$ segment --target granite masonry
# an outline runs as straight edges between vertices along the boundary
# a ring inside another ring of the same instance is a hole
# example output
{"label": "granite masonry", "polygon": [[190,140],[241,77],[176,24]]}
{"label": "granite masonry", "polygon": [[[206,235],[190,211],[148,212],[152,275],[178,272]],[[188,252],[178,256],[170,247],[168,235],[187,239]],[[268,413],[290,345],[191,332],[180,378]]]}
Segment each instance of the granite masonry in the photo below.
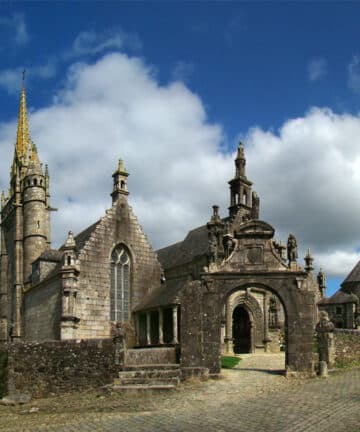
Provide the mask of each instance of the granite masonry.
{"label": "granite masonry", "polygon": [[[240,142],[235,161],[235,176],[229,181],[230,199],[228,214],[221,218],[219,207],[214,205],[209,221],[202,226],[191,230],[183,241],[157,251],[153,250],[128,202],[128,174],[121,159],[113,175],[112,205],[100,219],[76,235],[70,231],[59,249],[52,249],[50,235],[50,177],[48,167],[42,168],[35,144],[31,141],[27,114],[25,86],[21,90],[17,136],[8,194],[1,197],[0,308],[0,347],[8,361],[1,374],[9,392],[28,387],[32,395],[42,395],[54,387],[65,390],[109,383],[128,360],[143,364],[152,361],[174,363],[182,368],[184,376],[219,372],[221,354],[286,351],[285,369],[289,375],[312,376],[314,372],[313,337],[318,317],[317,303],[325,304],[325,274],[314,275],[313,258],[309,250],[303,267],[298,261],[298,247],[295,235],[289,234],[286,245],[276,240],[274,227],[260,219],[260,199],[246,175],[245,147]],[[129,356],[119,354],[114,341],[114,328],[118,329]],[[347,313],[350,321],[356,316],[357,310],[352,305]],[[95,377],[86,382],[92,368],[97,370]],[[40,383],[34,388],[32,378]]]}

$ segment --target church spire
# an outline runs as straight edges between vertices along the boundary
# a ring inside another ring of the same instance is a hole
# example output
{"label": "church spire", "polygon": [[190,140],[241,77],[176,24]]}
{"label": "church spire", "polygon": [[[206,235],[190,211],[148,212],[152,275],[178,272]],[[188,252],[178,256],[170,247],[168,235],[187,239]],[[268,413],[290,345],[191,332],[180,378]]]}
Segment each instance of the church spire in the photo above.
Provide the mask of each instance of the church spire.
{"label": "church spire", "polygon": [[16,172],[16,166],[20,167],[20,175],[22,176],[26,173],[22,168],[29,167],[29,165],[40,167],[40,162],[38,157],[37,148],[31,139],[26,100],[25,77],[25,70],[23,71],[22,86],[20,96],[17,131],[14,159],[12,167],[12,177]]}
{"label": "church spire", "polygon": [[30,132],[28,118],[26,101],[25,80],[25,70],[23,73],[22,90],[21,88],[19,111],[18,118],[18,122],[16,144],[16,149],[17,157],[21,160],[28,155],[30,148],[32,149],[32,144],[30,136]]}

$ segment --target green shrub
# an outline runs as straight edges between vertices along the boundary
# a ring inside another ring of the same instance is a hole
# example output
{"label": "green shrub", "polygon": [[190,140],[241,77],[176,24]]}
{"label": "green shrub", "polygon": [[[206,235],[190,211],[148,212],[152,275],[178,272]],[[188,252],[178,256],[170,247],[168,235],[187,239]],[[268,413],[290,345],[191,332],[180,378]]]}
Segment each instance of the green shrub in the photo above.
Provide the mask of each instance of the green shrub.
{"label": "green shrub", "polygon": [[241,359],[239,357],[227,356],[223,356],[221,359],[221,367],[226,369],[230,369],[234,367],[239,363]]}

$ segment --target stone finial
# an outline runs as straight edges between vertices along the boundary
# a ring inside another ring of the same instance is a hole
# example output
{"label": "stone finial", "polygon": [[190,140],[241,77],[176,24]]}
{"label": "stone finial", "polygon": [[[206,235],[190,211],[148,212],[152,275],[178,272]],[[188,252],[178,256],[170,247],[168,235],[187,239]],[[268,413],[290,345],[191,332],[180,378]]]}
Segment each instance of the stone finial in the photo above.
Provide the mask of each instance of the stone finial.
{"label": "stone finial", "polygon": [[76,245],[76,244],[72,231],[70,231],[69,230],[67,239],[65,243],[65,248],[68,249],[75,249]]}
{"label": "stone finial", "polygon": [[118,164],[118,172],[121,173],[127,173],[127,172],[124,166],[124,163],[122,159],[119,159]]}
{"label": "stone finial", "polygon": [[5,206],[5,202],[6,200],[4,191],[2,191],[1,196],[1,207],[3,208]]}
{"label": "stone finial", "polygon": [[321,267],[317,276],[317,280],[321,294],[322,297],[324,297],[326,289],[326,276],[322,269]]}
{"label": "stone finial", "polygon": [[254,219],[259,219],[260,200],[260,199],[256,192],[254,190],[252,193],[252,199],[251,218]]}
{"label": "stone finial", "polygon": [[117,169],[114,173],[113,176],[113,191],[111,194],[114,203],[117,201],[120,195],[125,195],[126,197],[129,193],[127,189],[127,178],[129,174],[126,170],[122,159],[119,159]]}
{"label": "stone finial", "polygon": [[221,221],[221,219],[219,215],[219,207],[218,205],[214,205],[212,206],[213,210],[213,213],[211,217],[211,222],[212,222],[216,223]]}
{"label": "stone finial", "polygon": [[326,311],[321,311],[320,314],[320,319],[316,326],[316,332],[320,333],[333,332],[335,327],[333,323],[331,321]]}
{"label": "stone finial", "polygon": [[296,262],[296,261],[298,257],[297,246],[297,242],[295,236],[292,234],[290,234],[288,238],[287,245],[287,253],[289,264]]}
{"label": "stone finial", "polygon": [[309,249],[308,247],[306,255],[304,259],[305,263],[305,269],[308,273],[313,271],[314,270],[313,263],[314,259],[310,251],[310,247]]}

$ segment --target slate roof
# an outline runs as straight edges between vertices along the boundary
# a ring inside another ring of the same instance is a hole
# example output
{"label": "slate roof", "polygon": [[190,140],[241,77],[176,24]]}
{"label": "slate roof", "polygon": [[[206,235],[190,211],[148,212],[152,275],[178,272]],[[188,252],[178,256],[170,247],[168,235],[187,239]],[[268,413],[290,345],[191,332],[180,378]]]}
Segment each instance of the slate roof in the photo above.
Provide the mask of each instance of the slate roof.
{"label": "slate roof", "polygon": [[61,261],[63,253],[62,251],[53,249],[49,249],[49,250],[44,251],[36,261],[38,260],[52,262],[57,262]]}
{"label": "slate roof", "polygon": [[160,263],[165,270],[177,266],[191,262],[195,257],[203,255],[208,252],[208,235],[207,226],[203,225],[190,231],[189,232],[183,241],[158,250],[157,252]]}
{"label": "slate roof", "polygon": [[360,260],[351,271],[344,281],[343,284],[345,283],[352,282],[360,282]]}
{"label": "slate roof", "polygon": [[339,290],[339,291],[329,298],[325,298],[321,300],[318,304],[322,305],[327,304],[334,304],[359,303],[359,301],[358,297],[354,294],[349,294],[342,292],[344,291]]}
{"label": "slate roof", "polygon": [[153,309],[162,306],[167,306],[180,303],[180,297],[181,291],[184,286],[184,280],[170,280],[163,284],[158,288],[153,291],[142,303],[135,308],[135,311],[146,310]]}
{"label": "slate roof", "polygon": [[85,244],[89,239],[91,235],[101,221],[101,219],[100,219],[94,223],[84,230],[77,235],[75,237],[76,246],[78,251],[82,249]]}

